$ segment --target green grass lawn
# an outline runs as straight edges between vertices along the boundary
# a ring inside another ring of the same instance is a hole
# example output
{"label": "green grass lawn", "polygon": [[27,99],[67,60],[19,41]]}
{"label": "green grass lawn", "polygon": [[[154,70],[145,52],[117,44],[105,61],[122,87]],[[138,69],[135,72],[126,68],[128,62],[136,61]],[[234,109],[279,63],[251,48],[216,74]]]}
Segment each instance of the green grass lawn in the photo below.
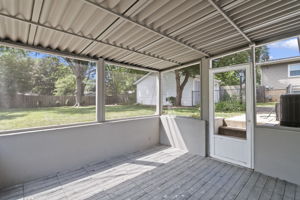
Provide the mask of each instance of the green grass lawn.
{"label": "green grass lawn", "polygon": [[167,106],[163,108],[163,114],[166,114],[180,116],[186,116],[196,118],[200,118],[200,112],[199,108],[195,107],[167,107]]}
{"label": "green grass lawn", "polygon": [[[95,111],[95,106],[85,106],[77,108],[69,106],[70,107],[58,107],[36,108],[29,108],[7,109],[0,109],[0,131],[17,129],[48,126],[55,125],[60,125],[76,123],[81,122],[91,122],[96,120]],[[155,106],[133,105],[110,105],[106,107],[106,120],[125,118],[133,117],[138,116],[142,116],[153,115],[155,112]],[[199,108],[195,107],[177,107],[169,109],[168,110],[168,106],[163,108],[164,114],[168,114],[180,116],[186,116],[190,117],[199,118],[200,114]],[[243,113],[215,113],[219,117],[229,117],[239,115]]]}
{"label": "green grass lawn", "polygon": [[[95,106],[85,106],[77,108],[69,106],[70,107],[59,107],[37,108],[4,109],[6,110],[0,109],[0,130],[8,130],[25,128],[38,127],[48,126],[53,125],[59,125],[76,123],[81,122],[91,122],[96,120],[95,111]],[[148,115],[153,115],[155,112],[155,106],[137,106],[119,105],[114,106],[106,106],[106,120],[131,117],[137,116]]]}

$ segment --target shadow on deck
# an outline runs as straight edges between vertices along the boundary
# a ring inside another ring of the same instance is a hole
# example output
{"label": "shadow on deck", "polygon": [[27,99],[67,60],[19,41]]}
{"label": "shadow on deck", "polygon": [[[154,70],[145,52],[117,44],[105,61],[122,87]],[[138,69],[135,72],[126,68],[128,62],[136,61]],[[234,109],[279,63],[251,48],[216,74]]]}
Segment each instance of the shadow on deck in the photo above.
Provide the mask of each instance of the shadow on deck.
{"label": "shadow on deck", "polygon": [[222,199],[300,199],[300,187],[293,184],[258,173],[248,169],[220,162],[212,159],[190,154],[184,151],[164,146],[158,146],[147,150],[114,158],[103,162],[90,164],[81,168],[58,173],[54,175],[0,190],[0,199],[10,200],[23,199],[77,199],[75,200],[84,199],[90,200],[99,199],[103,200],[116,199],[152,199],[213,199],[217,200]]}

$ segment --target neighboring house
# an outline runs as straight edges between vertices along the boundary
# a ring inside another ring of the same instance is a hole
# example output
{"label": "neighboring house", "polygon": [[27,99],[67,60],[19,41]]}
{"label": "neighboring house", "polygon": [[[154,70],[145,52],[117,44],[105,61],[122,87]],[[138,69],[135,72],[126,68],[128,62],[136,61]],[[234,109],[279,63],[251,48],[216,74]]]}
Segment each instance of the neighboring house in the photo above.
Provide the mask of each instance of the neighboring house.
{"label": "neighboring house", "polygon": [[[145,105],[156,105],[156,77],[155,73],[149,73],[134,83],[137,85],[137,103]],[[182,106],[194,106],[200,103],[200,80],[199,76],[194,78],[190,77],[184,88],[182,98]],[[176,87],[175,72],[165,72],[162,77],[162,86],[163,105],[170,105],[170,103],[166,101],[166,97],[176,97]]]}
{"label": "neighboring house", "polygon": [[277,64],[261,65],[262,77],[261,81],[261,85],[265,86],[267,88],[275,90],[286,90],[289,85],[300,85],[300,62],[292,62],[294,63],[288,62],[282,62],[284,63]]}
{"label": "neighboring house", "polygon": [[282,62],[275,64],[261,64],[261,85],[265,87],[266,89],[266,94],[265,92],[266,98],[270,101],[274,101],[278,102],[280,99],[280,95],[288,93],[298,93],[300,90],[299,91],[300,83],[300,62],[287,62],[283,60]]}

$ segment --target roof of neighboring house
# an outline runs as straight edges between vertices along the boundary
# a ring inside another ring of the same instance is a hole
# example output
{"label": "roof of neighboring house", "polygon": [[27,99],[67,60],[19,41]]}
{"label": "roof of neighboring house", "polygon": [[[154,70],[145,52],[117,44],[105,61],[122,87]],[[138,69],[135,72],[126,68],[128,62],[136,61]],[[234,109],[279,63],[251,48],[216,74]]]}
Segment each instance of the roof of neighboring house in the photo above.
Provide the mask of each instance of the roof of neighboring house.
{"label": "roof of neighboring house", "polygon": [[135,85],[139,83],[145,79],[153,73],[151,72],[148,73],[136,81],[135,80],[134,85]]}
{"label": "roof of neighboring house", "polygon": [[[134,81],[134,85],[135,85],[141,82],[149,76],[153,74],[155,72],[150,72],[148,73],[139,79],[135,82]],[[189,78],[200,79],[200,75],[196,75],[195,77],[191,77]],[[170,73],[169,71],[168,73]]]}
{"label": "roof of neighboring house", "polygon": [[299,56],[295,57],[282,59],[280,59],[269,61],[264,62],[260,63],[258,63],[256,64],[262,67],[267,66],[272,66],[278,64],[288,64],[300,62],[300,57]]}

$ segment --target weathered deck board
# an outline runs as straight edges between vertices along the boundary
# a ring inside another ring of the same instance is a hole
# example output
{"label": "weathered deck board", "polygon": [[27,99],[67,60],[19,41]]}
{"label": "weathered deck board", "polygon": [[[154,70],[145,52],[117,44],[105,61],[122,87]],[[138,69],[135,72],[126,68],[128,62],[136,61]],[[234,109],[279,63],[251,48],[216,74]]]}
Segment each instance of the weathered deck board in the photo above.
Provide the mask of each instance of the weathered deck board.
{"label": "weathered deck board", "polygon": [[209,200],[231,199],[268,200],[272,199],[291,200],[300,200],[300,186],[293,184],[258,173],[248,169],[220,162],[212,159],[190,154],[180,150],[163,146],[158,146],[151,149],[117,157],[106,161],[91,163],[81,168],[60,172],[52,176],[45,177],[22,184],[6,188],[0,190],[0,200],[31,200],[35,199],[56,200],[74,199],[79,200],[83,199],[88,200],[152,200],[171,199],[194,200],[198,199]]}

